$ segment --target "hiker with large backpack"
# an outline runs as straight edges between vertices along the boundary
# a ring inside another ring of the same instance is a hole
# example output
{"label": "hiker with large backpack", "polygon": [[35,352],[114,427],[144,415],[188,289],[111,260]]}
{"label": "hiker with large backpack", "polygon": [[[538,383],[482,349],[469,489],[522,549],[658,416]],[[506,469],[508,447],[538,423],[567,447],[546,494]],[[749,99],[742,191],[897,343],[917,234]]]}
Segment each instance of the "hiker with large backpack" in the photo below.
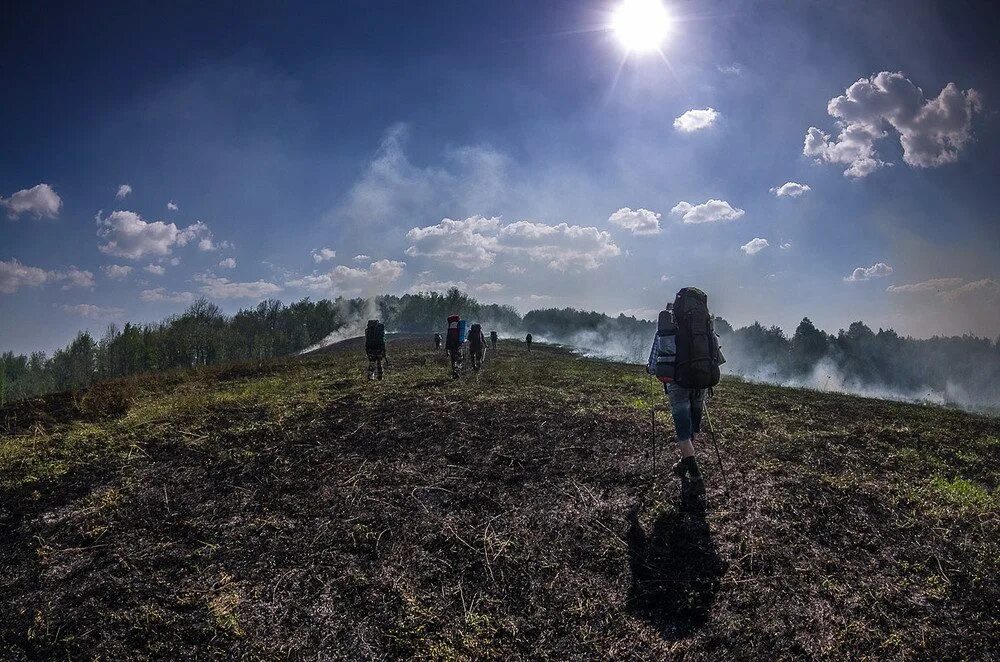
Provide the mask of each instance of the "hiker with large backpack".
{"label": "hiker with large backpack", "polygon": [[480,324],[476,323],[471,325],[469,332],[468,339],[472,370],[478,372],[482,365],[486,351],[486,339]]}
{"label": "hiker with large backpack", "polygon": [[386,352],[385,331],[384,325],[379,320],[369,320],[366,327],[365,336],[365,349],[369,361],[368,372],[368,376],[370,380],[383,379],[383,362],[387,362]]}
{"label": "hiker with large backpack", "polygon": [[450,359],[451,369],[453,378],[457,380],[460,376],[464,357],[464,347],[466,331],[466,321],[460,319],[459,315],[452,315],[447,318],[447,327],[445,347]]}
{"label": "hiker with large backpack", "polygon": [[700,431],[706,392],[719,383],[720,366],[724,361],[714,329],[714,322],[707,305],[707,295],[697,288],[685,287],[678,292],[673,303],[659,314],[656,333],[646,370],[662,382],[669,401],[675,429],[675,439],[681,458],[672,470],[683,481],[688,481],[692,494],[704,494],[704,482],[702,473],[695,458],[694,441]]}
{"label": "hiker with large backpack", "polygon": [[530,352],[533,339],[532,335],[531,333],[527,333],[525,338],[526,348],[528,352]]}
{"label": "hiker with large backpack", "polygon": [[441,334],[439,333],[435,333],[434,336],[434,340],[435,350],[440,350],[442,341]]}
{"label": "hiker with large backpack", "polygon": [[496,352],[497,348],[498,338],[498,332],[494,330],[490,332],[490,340],[492,351]]}

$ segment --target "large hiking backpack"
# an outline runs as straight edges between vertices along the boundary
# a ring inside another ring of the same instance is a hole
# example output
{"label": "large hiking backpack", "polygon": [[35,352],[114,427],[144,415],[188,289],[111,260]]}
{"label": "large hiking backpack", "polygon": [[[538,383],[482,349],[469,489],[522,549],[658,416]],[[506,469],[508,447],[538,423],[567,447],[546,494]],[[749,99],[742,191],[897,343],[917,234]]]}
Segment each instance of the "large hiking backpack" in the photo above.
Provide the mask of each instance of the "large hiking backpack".
{"label": "large hiking backpack", "polygon": [[719,366],[722,362],[718,340],[714,330],[714,322],[707,305],[707,295],[697,288],[685,287],[677,293],[673,307],[673,318],[677,326],[676,337],[676,358],[674,382],[683,387],[700,389],[713,387],[718,384],[720,377]]}
{"label": "large hiking backpack", "polygon": [[366,327],[365,336],[366,353],[373,356],[382,356],[385,352],[385,327],[379,320],[369,320]]}
{"label": "large hiking backpack", "polygon": [[460,340],[459,327],[460,319],[458,315],[452,315],[447,318],[448,328],[447,326],[446,345],[446,349],[451,350],[458,349],[461,345],[462,341]]}
{"label": "large hiking backpack", "polygon": [[470,345],[474,350],[479,349],[485,346],[485,336],[484,336],[481,328],[481,324],[475,323],[470,326],[468,338]]}
{"label": "large hiking backpack", "polygon": [[674,382],[675,374],[677,345],[676,340],[677,328],[670,310],[664,310],[659,313],[657,328],[647,365],[647,372],[664,383]]}

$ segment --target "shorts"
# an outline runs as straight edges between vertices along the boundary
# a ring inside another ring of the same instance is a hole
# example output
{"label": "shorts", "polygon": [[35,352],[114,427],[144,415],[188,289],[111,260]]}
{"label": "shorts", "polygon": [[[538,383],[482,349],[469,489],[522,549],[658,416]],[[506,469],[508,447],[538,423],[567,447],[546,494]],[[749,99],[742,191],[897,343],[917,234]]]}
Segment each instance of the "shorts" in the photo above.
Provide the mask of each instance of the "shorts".
{"label": "shorts", "polygon": [[672,416],[675,428],[676,442],[690,441],[694,434],[700,432],[700,427],[704,406],[704,400],[706,389],[693,389],[682,387],[673,383],[664,384],[664,388],[670,402]]}

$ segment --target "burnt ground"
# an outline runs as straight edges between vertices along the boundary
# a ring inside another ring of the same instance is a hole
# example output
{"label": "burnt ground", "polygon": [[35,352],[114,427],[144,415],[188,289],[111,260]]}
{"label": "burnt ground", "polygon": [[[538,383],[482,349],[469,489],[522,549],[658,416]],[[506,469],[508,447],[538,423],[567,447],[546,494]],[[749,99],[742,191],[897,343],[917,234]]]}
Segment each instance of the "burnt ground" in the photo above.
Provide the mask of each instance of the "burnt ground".
{"label": "burnt ground", "polygon": [[429,339],[390,338],[391,371],[383,382],[366,382],[360,344],[351,342],[302,359],[137,378],[8,406],[0,414],[0,659],[292,658],[689,658],[694,659],[821,658],[991,659],[1000,647],[1000,493],[1000,420],[950,410],[724,380],[710,406],[726,475],[722,475],[712,445],[698,448],[709,486],[705,500],[689,496],[668,472],[667,415],[659,413],[657,455],[650,453],[650,406],[664,399],[639,367],[579,358],[563,350],[505,342],[480,373],[451,381],[444,356],[432,351]]}

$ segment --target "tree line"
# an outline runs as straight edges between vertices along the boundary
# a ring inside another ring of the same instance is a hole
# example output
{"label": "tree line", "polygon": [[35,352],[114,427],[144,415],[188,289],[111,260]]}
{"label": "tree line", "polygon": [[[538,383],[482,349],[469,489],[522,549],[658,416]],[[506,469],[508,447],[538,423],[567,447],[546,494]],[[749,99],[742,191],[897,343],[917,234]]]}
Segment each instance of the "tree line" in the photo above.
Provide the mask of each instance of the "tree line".
{"label": "tree line", "polygon": [[[522,315],[511,306],[483,303],[454,288],[447,292],[381,296],[369,301],[361,298],[311,301],[309,297],[288,305],[272,298],[228,316],[206,298],[198,299],[185,311],[155,324],[110,326],[99,340],[84,332],[50,357],[40,351],[26,355],[0,354],[0,402],[89,386],[96,381],[149,372],[294,355],[321,342],[332,334],[361,335],[367,318],[380,317],[388,330],[415,333],[441,332],[447,315],[456,314],[508,336],[529,331],[539,340],[569,344],[596,355],[645,363],[656,323],[624,315],[614,316],[569,308],[533,310]],[[860,321],[833,335],[816,328],[806,317],[790,338],[777,326],[766,327],[757,322],[736,330],[721,317],[715,320],[727,361],[726,372],[764,381],[843,390],[886,389],[919,399],[919,392],[930,389],[945,400],[973,408],[995,408],[1000,400],[1000,342],[972,336],[913,339],[880,328],[877,333]]]}

